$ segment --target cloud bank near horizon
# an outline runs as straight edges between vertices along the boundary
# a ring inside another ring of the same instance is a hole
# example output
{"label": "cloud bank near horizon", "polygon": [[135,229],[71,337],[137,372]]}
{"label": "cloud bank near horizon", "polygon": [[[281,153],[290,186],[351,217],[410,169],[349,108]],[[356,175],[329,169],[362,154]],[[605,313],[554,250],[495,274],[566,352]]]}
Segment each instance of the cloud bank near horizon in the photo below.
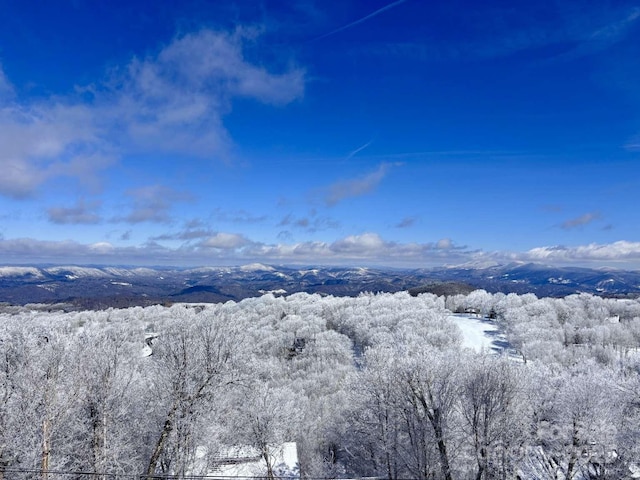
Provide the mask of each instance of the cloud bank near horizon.
{"label": "cloud bank near horizon", "polygon": [[177,248],[170,248],[151,241],[141,246],[118,247],[109,242],[83,243],[71,240],[61,241],[50,241],[27,238],[17,239],[0,238],[0,255],[6,264],[33,264],[37,263],[74,264],[164,265],[173,266],[238,265],[255,262],[288,265],[350,265],[416,268],[446,265],[472,265],[503,264],[516,261],[563,265],[607,266],[631,270],[640,268],[640,242],[619,241],[609,244],[593,244],[577,246],[544,246],[521,252],[494,251],[490,252],[457,245],[451,239],[445,238],[430,243],[403,243],[384,240],[380,235],[371,232],[358,235],[350,235],[332,242],[312,241],[271,244],[255,241],[242,234],[223,232],[208,232]]}

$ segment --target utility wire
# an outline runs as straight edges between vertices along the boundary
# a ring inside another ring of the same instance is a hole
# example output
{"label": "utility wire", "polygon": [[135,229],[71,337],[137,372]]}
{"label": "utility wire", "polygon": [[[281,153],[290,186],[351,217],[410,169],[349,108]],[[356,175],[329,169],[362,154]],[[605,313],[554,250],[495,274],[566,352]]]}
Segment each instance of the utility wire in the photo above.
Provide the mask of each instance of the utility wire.
{"label": "utility wire", "polygon": [[[151,475],[143,474],[132,474],[97,472],[90,472],[63,470],[16,469],[8,468],[0,468],[0,473],[6,474],[11,473],[37,474],[42,478],[49,476],[78,476],[90,478],[108,479],[127,480],[125,479],[140,480],[198,480],[202,479],[217,480],[264,480],[268,477],[264,475],[254,476],[235,476],[213,475],[175,475],[155,474]],[[348,478],[326,477],[313,477],[303,476],[303,480],[384,480],[380,477],[355,477]],[[287,475],[280,476],[276,475],[273,480],[301,480],[301,476]],[[418,480],[411,478],[398,478],[397,480]]]}

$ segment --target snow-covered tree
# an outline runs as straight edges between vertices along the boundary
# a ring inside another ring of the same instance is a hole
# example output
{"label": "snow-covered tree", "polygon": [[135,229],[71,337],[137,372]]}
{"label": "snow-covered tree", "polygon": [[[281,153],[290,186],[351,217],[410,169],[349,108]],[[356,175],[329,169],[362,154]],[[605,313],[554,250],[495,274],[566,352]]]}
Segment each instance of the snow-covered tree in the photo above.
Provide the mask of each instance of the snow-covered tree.
{"label": "snow-covered tree", "polygon": [[526,441],[527,422],[529,410],[525,389],[527,371],[522,364],[516,363],[511,358],[490,356],[483,354],[473,354],[464,360],[464,372],[460,381],[460,398],[459,407],[466,441],[471,445],[477,467],[475,475],[475,480],[501,478],[512,478],[517,466],[512,460],[515,454]]}
{"label": "snow-covered tree", "polygon": [[155,437],[151,438],[151,448],[145,474],[151,479],[157,472],[184,474],[190,467],[195,455],[198,444],[198,420],[205,412],[208,404],[216,394],[221,394],[223,387],[236,381],[238,370],[233,367],[243,348],[242,325],[221,315],[211,314],[205,310],[199,317],[189,317],[176,306],[174,319],[164,327],[154,348],[149,373],[155,380],[155,406],[153,414],[156,421]]}

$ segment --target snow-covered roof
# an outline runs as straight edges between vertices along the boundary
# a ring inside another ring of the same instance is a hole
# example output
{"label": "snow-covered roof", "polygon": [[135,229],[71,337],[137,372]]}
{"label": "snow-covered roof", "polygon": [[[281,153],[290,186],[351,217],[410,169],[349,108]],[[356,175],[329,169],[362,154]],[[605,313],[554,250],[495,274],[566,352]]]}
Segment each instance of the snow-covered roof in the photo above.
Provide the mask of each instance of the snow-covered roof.
{"label": "snow-covered roof", "polygon": [[[251,477],[267,477],[267,465],[260,453],[255,447],[242,445],[226,447],[220,450],[212,461],[215,465],[208,469],[206,476],[211,478],[220,477],[242,478]],[[276,478],[296,480],[300,478],[300,472],[296,442],[285,442],[285,443],[269,447],[270,462]]]}

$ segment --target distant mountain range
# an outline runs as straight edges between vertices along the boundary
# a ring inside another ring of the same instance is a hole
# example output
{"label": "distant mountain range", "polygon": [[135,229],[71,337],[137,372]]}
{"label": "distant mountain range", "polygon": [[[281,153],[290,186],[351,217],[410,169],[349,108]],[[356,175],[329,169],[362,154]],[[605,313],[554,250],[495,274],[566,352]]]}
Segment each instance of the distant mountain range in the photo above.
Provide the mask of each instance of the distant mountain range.
{"label": "distant mountain range", "polygon": [[413,294],[421,292],[432,292],[438,295],[460,293],[482,288],[490,292],[519,293],[534,293],[539,296],[562,296],[582,292],[608,296],[640,296],[640,271],[545,266],[538,264],[513,263],[508,265],[486,266],[463,266],[405,270],[331,267],[299,268],[254,264],[235,267],[167,268],[139,268],[92,266],[0,266],[0,302],[21,305],[32,303],[66,303],[71,308],[102,308],[177,302],[219,302],[257,296],[269,292],[279,295],[301,292],[327,294],[341,296],[358,294],[362,292],[393,292],[408,290]]}

